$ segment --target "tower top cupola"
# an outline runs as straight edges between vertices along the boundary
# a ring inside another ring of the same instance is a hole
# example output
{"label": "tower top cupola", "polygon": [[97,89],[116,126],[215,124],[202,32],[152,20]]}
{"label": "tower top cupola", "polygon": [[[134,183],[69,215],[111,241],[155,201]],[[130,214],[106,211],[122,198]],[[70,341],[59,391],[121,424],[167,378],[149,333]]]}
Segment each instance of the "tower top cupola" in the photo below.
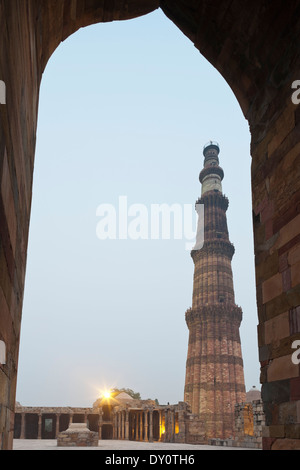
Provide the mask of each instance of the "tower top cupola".
{"label": "tower top cupola", "polygon": [[204,167],[200,174],[199,179],[202,186],[202,195],[209,191],[218,191],[222,193],[222,181],[224,177],[223,169],[219,165],[219,158],[220,148],[217,142],[211,141],[205,145],[203,150],[204,160]]}
{"label": "tower top cupola", "polygon": [[218,158],[218,156],[220,152],[220,148],[218,143],[216,142],[210,141],[204,146],[203,150],[203,154],[205,158],[216,157]]}

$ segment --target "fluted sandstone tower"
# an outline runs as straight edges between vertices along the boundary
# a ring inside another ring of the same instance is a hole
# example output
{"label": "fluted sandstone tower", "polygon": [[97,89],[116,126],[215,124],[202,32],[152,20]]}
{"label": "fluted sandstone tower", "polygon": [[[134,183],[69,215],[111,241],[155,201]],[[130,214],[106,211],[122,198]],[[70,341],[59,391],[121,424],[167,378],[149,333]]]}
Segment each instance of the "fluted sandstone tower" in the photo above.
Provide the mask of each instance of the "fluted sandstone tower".
{"label": "fluted sandstone tower", "polygon": [[[225,174],[219,164],[219,147],[217,143],[211,142],[204,147],[204,167],[200,174],[200,182],[202,186],[202,196],[196,203],[204,206],[204,243],[200,243],[198,239],[191,255],[195,265],[192,308],[186,312],[186,320],[189,331],[189,341],[186,368],[185,395],[185,401],[190,404],[193,413],[198,416],[200,423],[199,433],[205,438],[228,438],[234,435],[234,404],[245,401],[245,393],[244,374],[239,329],[242,318],[242,310],[235,303],[231,261],[235,250],[229,239],[226,214],[228,206],[228,200],[222,193],[222,181]],[[199,224],[203,223],[199,217]]]}

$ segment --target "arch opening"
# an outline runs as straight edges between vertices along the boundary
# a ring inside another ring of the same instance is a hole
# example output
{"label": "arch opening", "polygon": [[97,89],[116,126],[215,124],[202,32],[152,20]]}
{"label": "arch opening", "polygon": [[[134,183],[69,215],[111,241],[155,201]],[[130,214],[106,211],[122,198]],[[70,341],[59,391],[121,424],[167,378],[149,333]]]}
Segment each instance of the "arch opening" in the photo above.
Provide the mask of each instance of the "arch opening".
{"label": "arch opening", "polygon": [[[161,38],[166,44],[163,53],[150,64],[145,61],[136,66],[137,58],[141,60],[144,46],[148,55],[152,46],[150,19],[136,20],[127,27],[124,22],[113,25],[94,25],[73,35],[58,48],[48,64],[42,84],[39,139],[37,145],[36,178],[42,177],[43,194],[39,202],[33,201],[33,215],[43,221],[39,235],[34,235],[35,223],[33,218],[31,247],[37,247],[35,261],[45,276],[39,298],[50,298],[47,316],[51,322],[43,318],[52,334],[59,334],[56,328],[54,318],[60,321],[61,335],[66,338],[59,340],[59,348],[67,348],[69,343],[68,334],[70,324],[85,324],[81,312],[87,308],[82,302],[80,291],[85,284],[89,294],[99,289],[106,302],[104,310],[108,312],[99,322],[98,315],[103,308],[97,297],[96,307],[90,307],[92,321],[99,326],[91,334],[90,351],[97,355],[96,346],[99,336],[105,341],[105,331],[112,331],[113,312],[122,310],[112,290],[121,288],[122,295],[129,295],[129,304],[134,305],[136,295],[128,283],[119,284],[105,283],[105,276],[113,279],[115,268],[109,256],[104,259],[103,251],[99,251],[100,243],[95,237],[92,243],[97,262],[103,264],[100,270],[92,260],[94,255],[86,252],[80,237],[86,237],[87,233],[80,228],[88,224],[89,240],[96,227],[95,210],[99,201],[113,202],[117,208],[118,200],[117,196],[128,192],[128,205],[144,200],[146,208],[150,209],[151,202],[184,203],[188,202],[192,205],[200,190],[197,177],[201,164],[203,142],[207,141],[206,132],[199,135],[199,129],[208,119],[207,133],[215,132],[216,126],[222,132],[225,160],[231,152],[231,141],[229,129],[224,125],[228,103],[233,103],[231,93],[220,77],[196,51],[192,50],[188,60],[184,58],[190,43],[182,36],[176,36],[177,50],[187,69],[184,73],[178,59],[164,63],[174,47],[172,43],[175,36],[173,26],[160,12],[151,15],[159,22],[158,38],[154,43],[155,55],[161,48]],[[143,287],[128,266],[132,265],[136,273],[144,269],[141,256],[145,256],[146,241],[140,240],[136,243],[127,239],[130,249],[126,259],[121,240],[109,242],[107,254],[112,256],[117,246],[118,257],[123,260],[119,268],[119,279],[130,279],[131,284],[136,281],[143,292],[135,306],[135,314],[129,318],[129,322],[136,323],[135,315],[139,315],[140,306],[148,295],[147,281]],[[135,49],[135,56],[117,56],[120,43],[116,41],[106,55],[100,40],[107,46],[109,39],[108,28],[112,28],[115,33],[119,27],[124,39],[128,34],[128,42],[124,42],[121,53],[139,37],[139,42],[146,33],[146,40]],[[247,196],[240,169],[236,171],[233,160],[227,163],[227,189],[231,193],[231,180],[235,179],[233,187],[237,196],[230,196],[232,205],[236,204],[242,193],[248,200],[248,209],[250,213],[250,183]],[[175,274],[172,281],[180,288],[184,282],[186,293],[192,289],[192,268],[188,251],[180,250],[180,262],[190,276],[185,279]],[[174,337],[167,346],[163,328],[158,341],[166,351],[168,347],[181,363],[183,378],[186,349],[186,331],[181,340],[182,347],[180,355]],[[204,85],[208,86],[209,81],[214,80],[213,89],[221,87],[218,96],[206,99],[203,92],[195,104],[196,81],[204,71],[207,75]],[[83,82],[84,74],[72,83],[72,78],[79,74],[80,69],[88,70],[87,53],[93,39],[96,44],[89,55],[93,56],[101,48],[102,58],[88,63],[95,80],[89,79],[89,87]],[[146,317],[154,316],[153,312],[166,311],[171,297],[173,297],[171,313],[175,308],[176,301],[172,287],[167,285],[168,293],[160,305],[156,303],[150,304]],[[32,288],[28,280],[28,293],[24,303],[25,311],[31,309],[26,303],[30,295],[34,299],[36,276],[32,270],[29,252],[28,272],[32,277]],[[159,264],[166,251],[163,242],[155,254],[157,245],[151,243],[148,263],[154,258]],[[245,141],[240,143],[236,151],[240,152],[242,147],[246,148],[249,141],[248,129],[242,121],[242,130]],[[186,169],[186,162],[179,164],[189,147],[193,153],[191,167]],[[143,335],[137,338],[128,334],[127,342],[136,343],[140,349],[145,347]],[[226,93],[227,98],[219,119],[214,111],[218,108],[218,99]],[[84,266],[70,281],[64,282],[72,273],[75,259]],[[66,294],[59,303],[49,292],[58,292],[59,286],[64,286]],[[165,182],[171,166],[177,174],[170,182],[171,190],[166,191]],[[182,97],[178,97],[177,90],[181,83],[189,83],[193,91],[182,90]],[[58,114],[63,117],[64,109],[69,107],[73,116],[56,123]],[[191,120],[195,123],[188,129],[182,107],[192,114]],[[41,127],[44,119],[54,131],[51,144],[47,138],[49,129]],[[80,187],[85,188],[88,180],[88,198],[83,198],[84,189],[79,193],[80,197],[74,200],[74,195]],[[178,247],[175,240],[171,240],[171,250],[169,256],[178,256]],[[40,239],[52,252],[47,261],[43,255],[44,247],[39,245]],[[58,274],[56,268],[62,259],[69,269]],[[136,360],[135,348],[131,347],[127,356],[127,362]],[[168,323],[173,320],[173,315],[168,313],[164,321],[164,331],[168,331]],[[60,223],[56,236],[49,230],[58,219]],[[51,97],[49,107],[43,112],[43,101],[47,102],[46,89]],[[199,123],[199,108],[202,102],[203,109],[209,109]],[[87,273],[93,265],[95,278],[86,282]],[[73,331],[73,339],[80,344],[82,325],[79,332]],[[64,65],[67,55],[71,56],[76,52],[77,66],[72,60]],[[135,81],[126,69],[133,66],[138,75]],[[180,136],[171,148],[169,138],[175,132]],[[166,284],[165,278],[170,277],[170,270],[158,279],[162,286]],[[157,377],[162,379],[165,358],[161,357],[160,371]],[[158,275],[152,263],[152,274],[148,273],[149,282]],[[171,87],[169,84],[174,72],[181,74]],[[99,86],[95,87],[94,82],[101,79],[105,93],[99,91]],[[145,79],[152,67],[152,88]],[[235,123],[239,120],[240,109],[234,105]],[[243,176],[248,176],[250,160],[243,167]],[[70,367],[74,359],[71,354],[66,360],[65,367]],[[193,178],[194,186],[188,197],[186,190]],[[121,76],[129,93],[122,93],[122,81],[117,78]],[[109,343],[101,353],[109,359]],[[105,67],[115,71],[114,76],[105,75]],[[231,239],[236,240],[241,228],[240,223]],[[150,100],[145,97],[145,82],[150,92]],[[183,174],[185,190],[178,191]],[[191,64],[194,59],[201,61],[201,68]],[[76,248],[71,248],[71,238],[77,239]],[[47,74],[53,72],[54,83],[47,79]],[[121,65],[118,69],[113,58],[118,57]],[[67,317],[65,321],[60,320],[62,309]],[[133,102],[134,89],[137,89],[138,99]],[[183,314],[177,324],[182,331]],[[80,108],[77,99],[79,89],[82,104]],[[169,153],[166,162],[162,165],[162,156]],[[159,176],[153,169],[153,165],[161,169]],[[152,338],[157,334],[157,328],[153,326]],[[236,216],[232,215],[230,225],[236,222]],[[249,232],[245,231],[245,238],[252,232],[248,223]],[[198,77],[191,81],[191,71]],[[169,387],[180,390],[180,384]],[[126,349],[126,340],[119,348]],[[252,377],[247,381],[252,384],[256,379]],[[55,199],[60,207],[51,205]],[[52,274],[45,275],[47,266]],[[156,321],[162,322],[160,312]],[[117,96],[117,104],[113,99],[114,92]],[[173,401],[180,399],[180,391]],[[114,299],[114,310],[109,304]],[[121,315],[117,321],[125,322]],[[239,263],[244,263],[246,259],[240,258]],[[117,146],[118,140],[122,141],[122,146]],[[83,382],[92,378],[84,376]],[[161,78],[163,73],[167,74],[166,79]],[[106,28],[105,32],[100,32],[101,27]],[[108,88],[110,80],[114,86]],[[134,255],[136,246],[139,254]],[[146,173],[151,181],[147,183]],[[167,22],[169,38],[166,34]],[[105,164],[99,163],[103,157]],[[100,183],[100,173],[104,173]],[[58,103],[65,100],[64,106]],[[160,113],[163,119],[157,120]],[[236,130],[232,123],[231,131]],[[148,356],[152,355],[150,346]],[[44,165],[47,157],[49,164]],[[55,77],[58,69],[61,73]],[[88,102],[94,103],[88,108]],[[58,155],[54,162],[54,153]],[[161,289],[157,282],[156,289]],[[241,242],[240,255],[243,250]],[[96,170],[90,171],[93,165]],[[127,152],[130,156],[125,158]]]}

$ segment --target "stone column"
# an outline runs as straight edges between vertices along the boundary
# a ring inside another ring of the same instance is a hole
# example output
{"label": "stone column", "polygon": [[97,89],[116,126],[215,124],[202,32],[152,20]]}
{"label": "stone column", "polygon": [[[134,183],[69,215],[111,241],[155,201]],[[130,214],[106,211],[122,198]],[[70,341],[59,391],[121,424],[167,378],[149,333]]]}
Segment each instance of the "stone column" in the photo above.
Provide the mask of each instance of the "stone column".
{"label": "stone column", "polygon": [[139,425],[140,423],[139,430],[139,437],[140,441],[143,441],[143,411],[139,411],[138,413],[139,417]]}
{"label": "stone column", "polygon": [[121,414],[121,438],[123,441],[124,437],[124,412],[122,409]]}
{"label": "stone column", "polygon": [[26,417],[25,413],[21,413],[21,428],[20,439],[24,439],[26,438],[25,427],[25,421]]}
{"label": "stone column", "polygon": [[129,440],[129,413],[128,409],[126,409],[125,414],[125,440]]}
{"label": "stone column", "polygon": [[149,442],[153,442],[153,409],[150,409],[149,412],[149,416],[150,418],[149,423],[150,427],[149,432]]}
{"label": "stone column", "polygon": [[165,436],[164,438],[165,442],[169,442],[170,438],[170,434],[169,417],[169,410],[168,408],[164,410],[165,418]]}
{"label": "stone column", "polygon": [[179,432],[176,439],[176,442],[180,442],[184,443],[185,442],[186,430],[185,414],[185,410],[183,409],[179,409],[178,412],[178,422]]}
{"label": "stone column", "polygon": [[145,423],[144,424],[144,441],[147,442],[148,442],[148,410],[144,410]]}
{"label": "stone column", "polygon": [[113,413],[113,437],[116,441],[118,438],[118,416],[116,412],[114,410]]}
{"label": "stone column", "polygon": [[102,409],[99,410],[98,425],[98,430],[99,440],[102,440],[102,432],[103,416]]}
{"label": "stone column", "polygon": [[56,429],[55,438],[57,439],[59,432],[59,428],[60,414],[56,414]]}
{"label": "stone column", "polygon": [[120,441],[121,437],[121,413],[122,412],[118,411],[118,438]]}
{"label": "stone column", "polygon": [[162,434],[162,414],[161,410],[158,411],[159,415],[159,440],[161,440]]}
{"label": "stone column", "polygon": [[[116,411],[113,411],[113,415],[114,419],[113,424],[113,439],[116,440],[118,439],[118,428],[117,423],[118,423],[117,419],[117,415]],[[99,419],[100,421],[100,418]]]}
{"label": "stone column", "polygon": [[39,414],[38,417],[38,439],[41,440],[42,438],[42,414]]}
{"label": "stone column", "polygon": [[121,440],[121,413],[122,412],[118,411],[118,439]]}
{"label": "stone column", "polygon": [[174,442],[175,438],[175,413],[174,409],[171,409],[170,412],[170,441],[173,442]]}
{"label": "stone column", "polygon": [[137,411],[134,412],[135,420],[135,440],[138,441],[139,439],[139,412]]}
{"label": "stone column", "polygon": [[115,410],[114,415],[115,413],[115,422],[114,437],[115,440],[118,440],[118,414]]}

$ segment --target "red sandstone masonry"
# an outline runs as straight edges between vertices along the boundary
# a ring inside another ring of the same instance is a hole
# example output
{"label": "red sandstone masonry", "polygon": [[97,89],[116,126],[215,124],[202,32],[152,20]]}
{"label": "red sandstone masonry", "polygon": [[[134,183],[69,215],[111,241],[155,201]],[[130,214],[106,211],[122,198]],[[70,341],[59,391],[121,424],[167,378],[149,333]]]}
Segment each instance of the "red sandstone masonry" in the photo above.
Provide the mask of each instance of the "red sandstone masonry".
{"label": "red sandstone masonry", "polygon": [[[228,201],[222,194],[219,185],[215,191],[202,184],[202,198],[197,202],[204,203],[205,214],[204,223],[204,245],[200,250],[191,252],[195,267],[192,309],[186,312],[186,319],[190,334],[187,363],[185,390],[185,401],[191,405],[192,413],[196,415],[203,424],[198,430],[193,429],[193,434],[199,434],[199,439],[209,439],[213,438],[226,439],[234,437],[234,408],[235,404],[245,399],[245,391],[242,356],[240,344],[239,328],[242,317],[242,310],[235,305],[231,264],[234,249],[229,240],[226,218],[226,211],[228,207]],[[204,167],[200,174],[200,182],[211,174],[218,174],[223,178],[223,170],[218,172],[218,151],[212,146],[208,146],[204,151],[205,158]],[[212,158],[216,164],[211,165]],[[215,175],[212,179],[217,182]]]}

